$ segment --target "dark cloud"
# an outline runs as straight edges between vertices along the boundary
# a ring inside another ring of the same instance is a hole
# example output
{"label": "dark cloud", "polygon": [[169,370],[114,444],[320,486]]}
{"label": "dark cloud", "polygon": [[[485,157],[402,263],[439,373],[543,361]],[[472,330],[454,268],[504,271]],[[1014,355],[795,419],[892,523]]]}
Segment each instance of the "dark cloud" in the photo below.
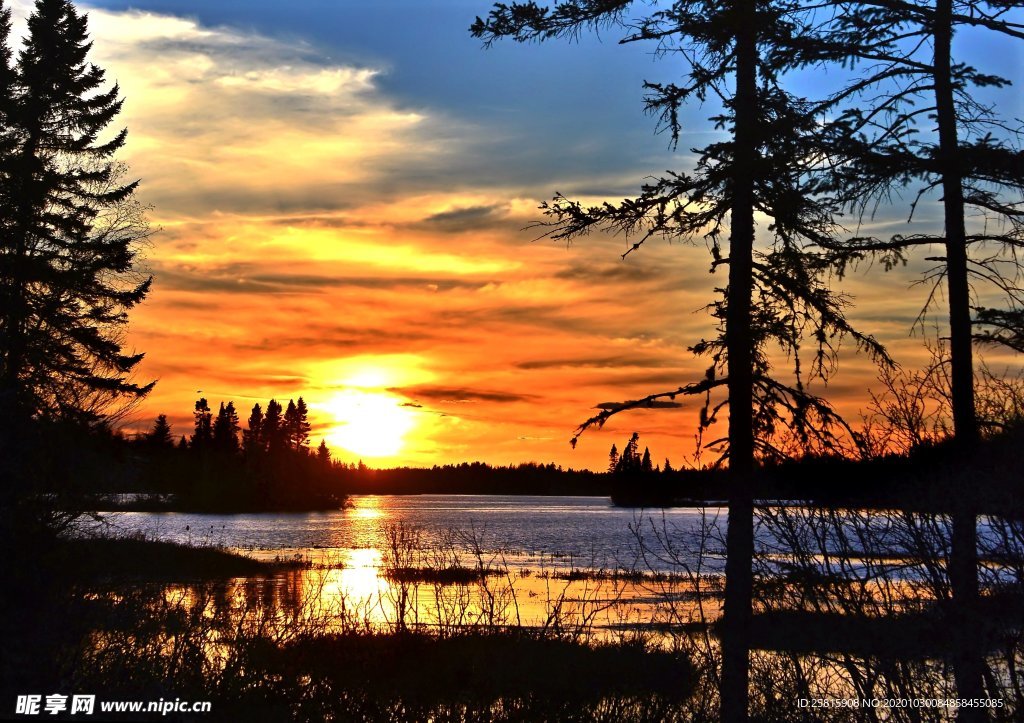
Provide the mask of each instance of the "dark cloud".
{"label": "dark cloud", "polygon": [[662,279],[668,274],[663,267],[656,267],[620,261],[616,263],[577,263],[555,273],[555,277],[562,280],[592,282],[596,281],[607,282],[614,282],[637,283]]}
{"label": "dark cloud", "polygon": [[[680,310],[688,312],[699,309],[698,305],[712,300],[714,277],[707,273],[711,257],[707,256],[708,264],[704,264],[699,254],[689,253],[684,257],[675,254],[671,249],[655,248],[651,241],[652,246],[644,247],[626,259],[617,258],[626,248],[625,244],[617,247],[615,260],[603,262],[587,261],[577,262],[555,273],[555,278],[565,281],[585,283],[590,286],[617,285],[629,286],[631,294],[642,293],[650,297],[664,299],[666,306],[679,306],[675,300],[681,294],[699,293],[698,302],[684,301]],[[606,245],[601,251],[608,250]]]}
{"label": "dark cloud", "polygon": [[552,333],[563,339],[569,333],[579,333],[605,336],[609,330],[607,323],[604,319],[585,316],[583,311],[576,311],[563,305],[524,303],[520,305],[442,310],[436,313],[434,325],[439,325],[450,328],[497,330],[504,325],[532,327],[532,334]]}
{"label": "dark cloud", "polygon": [[[654,409],[669,408],[679,408],[683,406],[681,403],[672,401],[654,400],[635,407],[639,409],[646,408]],[[602,402],[595,406],[595,408],[605,410],[614,410],[622,408],[623,405],[632,404],[632,402]]]}
{"label": "dark cloud", "polygon": [[[635,386],[644,388],[644,395],[651,393],[658,393],[670,390],[695,381],[699,381],[703,376],[702,372],[695,368],[691,370],[686,369],[668,370],[659,373],[649,372],[622,372],[612,371],[591,382],[598,385],[609,385],[620,388],[627,386]],[[706,363],[701,361],[697,364],[706,367]]]}
{"label": "dark cloud", "polygon": [[419,386],[421,387],[392,388],[387,391],[419,399],[424,399],[436,403],[465,403],[482,402],[509,403],[536,400],[535,395],[527,395],[500,391],[484,390],[456,387],[432,386]]}
{"label": "dark cloud", "polygon": [[501,204],[459,208],[434,214],[413,225],[434,230],[452,232],[476,231],[486,227],[507,226],[507,206]]}
{"label": "dark cloud", "polygon": [[590,186],[582,185],[565,191],[564,195],[570,198],[579,197],[592,197],[614,199],[636,198],[641,190],[642,181],[639,177],[635,183],[622,182],[599,186]]}
{"label": "dark cloud", "polygon": [[528,370],[538,370],[556,368],[613,368],[632,367],[657,368],[674,367],[677,362],[673,359],[660,358],[651,356],[637,356],[620,355],[616,356],[576,359],[552,359],[528,361],[517,364],[517,368]]}
{"label": "dark cloud", "polygon": [[312,215],[296,216],[290,215],[264,220],[269,225],[279,227],[307,227],[341,229],[353,229],[380,228],[390,226],[386,222],[377,220],[371,221],[355,218],[333,215],[334,208],[317,209]]}
{"label": "dark cloud", "polygon": [[163,289],[207,293],[275,294],[316,293],[324,289],[347,287],[374,289],[422,288],[434,291],[448,291],[458,289],[476,290],[495,283],[487,280],[472,280],[415,276],[338,276],[322,274],[270,273],[259,271],[260,267],[254,264],[232,264],[208,268],[172,267],[156,264],[153,269],[156,284]]}
{"label": "dark cloud", "polygon": [[[206,179],[196,179],[192,186],[185,186],[175,179],[171,173],[184,174],[184,170],[171,168],[167,180],[146,181],[145,198],[154,200],[162,214],[203,215],[214,212],[225,212],[235,214],[250,214],[256,217],[268,215],[303,215],[328,209],[333,212],[354,208],[369,200],[365,185],[353,183],[335,183],[311,181],[304,184],[280,185],[270,189],[249,186],[229,187],[214,184]],[[189,135],[176,128],[185,138]]]}
{"label": "dark cloud", "polygon": [[189,358],[186,369],[183,364],[172,364],[156,362],[148,364],[146,373],[159,379],[166,376],[186,376],[193,381],[191,388],[204,390],[203,395],[216,398],[219,393],[226,399],[234,397],[246,398],[239,392],[217,391],[226,389],[241,390],[262,387],[301,388],[309,384],[309,380],[306,376],[283,374],[248,374],[240,373],[235,370],[199,364]]}
{"label": "dark cloud", "polygon": [[309,356],[319,356],[323,351],[353,353],[365,351],[372,352],[409,350],[417,342],[433,342],[442,337],[435,333],[405,330],[400,331],[353,325],[314,325],[303,327],[301,334],[270,336],[264,336],[255,341],[233,345],[234,349],[247,351],[268,352],[297,351]]}

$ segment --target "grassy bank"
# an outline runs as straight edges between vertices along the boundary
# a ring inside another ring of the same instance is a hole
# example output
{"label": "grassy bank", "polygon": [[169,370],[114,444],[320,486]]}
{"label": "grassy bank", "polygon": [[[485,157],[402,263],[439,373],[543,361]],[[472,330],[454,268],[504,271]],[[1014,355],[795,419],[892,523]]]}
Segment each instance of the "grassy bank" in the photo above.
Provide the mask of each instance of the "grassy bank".
{"label": "grassy bank", "polygon": [[308,563],[297,561],[261,561],[217,547],[200,546],[136,537],[92,537],[59,541],[51,554],[69,566],[74,566],[83,581],[99,582],[140,581],[183,582],[269,575],[279,570],[307,566]]}

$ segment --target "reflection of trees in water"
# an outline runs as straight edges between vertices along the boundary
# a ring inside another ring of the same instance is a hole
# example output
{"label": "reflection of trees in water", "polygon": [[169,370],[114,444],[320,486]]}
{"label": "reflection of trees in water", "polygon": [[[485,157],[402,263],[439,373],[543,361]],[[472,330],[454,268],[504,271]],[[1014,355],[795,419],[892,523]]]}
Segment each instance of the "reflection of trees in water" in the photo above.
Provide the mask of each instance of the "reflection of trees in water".
{"label": "reflection of trees in water", "polygon": [[[980,561],[976,599],[959,600],[950,581],[953,522],[950,515],[887,511],[840,510],[805,507],[765,507],[757,510],[757,550],[755,556],[754,621],[750,632],[751,664],[751,715],[767,719],[886,720],[949,720],[959,715],[950,707],[843,710],[799,710],[797,699],[951,699],[966,697],[962,671],[975,665],[981,689],[970,696],[1002,700],[1002,708],[969,711],[962,719],[1013,720],[1024,708],[1022,622],[1024,618],[1024,521],[982,516],[977,548]],[[707,700],[717,695],[719,656],[718,638],[708,631],[717,611],[717,597],[712,589],[704,606],[682,608],[665,595],[666,619],[674,619],[676,644],[688,649],[701,670],[704,689],[694,699],[702,705],[698,717],[714,719],[714,705]],[[636,530],[645,553],[673,563],[698,579],[708,558],[723,548],[720,532],[708,521],[695,536],[664,526]]]}

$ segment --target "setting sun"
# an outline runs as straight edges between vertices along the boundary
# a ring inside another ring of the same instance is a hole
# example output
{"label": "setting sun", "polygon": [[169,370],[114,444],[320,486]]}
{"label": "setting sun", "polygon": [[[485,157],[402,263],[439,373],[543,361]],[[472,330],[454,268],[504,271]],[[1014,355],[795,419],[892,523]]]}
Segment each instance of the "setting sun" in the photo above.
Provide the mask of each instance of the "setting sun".
{"label": "setting sun", "polygon": [[318,407],[330,418],[326,439],[329,445],[339,447],[355,454],[367,457],[386,457],[398,454],[403,448],[405,435],[416,425],[416,413],[414,409],[404,406],[400,398],[384,392],[349,389],[338,393]]}

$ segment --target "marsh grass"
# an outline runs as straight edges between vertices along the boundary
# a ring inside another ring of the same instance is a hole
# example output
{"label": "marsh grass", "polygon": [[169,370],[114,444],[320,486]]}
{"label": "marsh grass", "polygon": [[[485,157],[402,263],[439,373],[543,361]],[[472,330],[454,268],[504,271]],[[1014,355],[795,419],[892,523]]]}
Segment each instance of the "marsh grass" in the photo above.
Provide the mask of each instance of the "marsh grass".
{"label": "marsh grass", "polygon": [[97,536],[65,540],[55,543],[62,547],[61,556],[85,577],[96,579],[168,580],[173,581],[269,575],[282,570],[310,567],[310,562],[299,559],[279,559],[272,561],[262,561],[218,547],[192,545],[137,536],[105,537]]}
{"label": "marsh grass", "polygon": [[[279,575],[281,563],[262,563],[227,552],[136,539],[56,541],[47,552],[46,568],[68,571],[59,585],[45,574],[22,586],[24,598],[5,600],[3,634],[14,654],[5,658],[4,695],[34,690],[69,693],[95,692],[105,699],[153,700],[178,698],[213,701],[217,720],[483,721],[590,720],[621,721],[686,720],[695,671],[684,651],[664,649],[634,630],[609,636],[596,634],[597,613],[609,603],[575,593],[571,599],[555,584],[543,626],[524,626],[517,615],[517,573],[471,537],[453,535],[448,544],[424,549],[416,529],[395,529],[392,548],[384,553],[384,574],[396,578],[385,594],[393,596],[390,615],[381,623],[379,601],[355,599],[328,587],[331,570],[299,569]],[[432,612],[426,616],[415,597],[424,584],[433,588]],[[285,560],[308,567],[309,560]]]}
{"label": "marsh grass", "polygon": [[[138,540],[90,541],[71,554],[63,542],[44,552],[37,570],[65,570],[60,576],[20,574],[18,597],[4,599],[3,632],[18,665],[4,670],[4,690],[98,691],[113,699],[212,699],[219,719],[249,720],[472,721],[717,721],[721,657],[716,628],[721,606],[720,533],[711,513],[695,533],[647,520],[635,528],[642,572],[565,569],[517,570],[473,532],[451,533],[426,545],[417,529],[395,526],[381,555],[383,587],[377,599],[352,597],[332,586],[333,565],[292,558],[264,565],[219,551],[190,550]],[[764,541],[757,558],[756,618],[751,634],[751,714],[759,721],[945,721],[955,717],[951,710],[800,711],[797,698],[955,698],[957,693],[944,645],[945,607],[948,598],[948,522],[938,515],[766,507],[758,512]],[[1020,522],[991,519],[982,540],[982,609],[993,637],[985,643],[986,690],[1005,703],[990,719],[1010,721],[1024,708],[1021,580],[1024,538]],[[544,615],[527,625],[522,614],[526,591],[539,596]],[[105,565],[73,565],[98,554]],[[638,590],[647,607],[631,611]],[[168,585],[168,576],[190,572]]]}
{"label": "marsh grass", "polygon": [[478,582],[485,576],[503,576],[504,572],[497,569],[480,570],[475,568],[460,566],[442,568],[420,567],[408,567],[387,569],[384,573],[385,578],[394,582],[435,583],[445,585],[465,585]]}

